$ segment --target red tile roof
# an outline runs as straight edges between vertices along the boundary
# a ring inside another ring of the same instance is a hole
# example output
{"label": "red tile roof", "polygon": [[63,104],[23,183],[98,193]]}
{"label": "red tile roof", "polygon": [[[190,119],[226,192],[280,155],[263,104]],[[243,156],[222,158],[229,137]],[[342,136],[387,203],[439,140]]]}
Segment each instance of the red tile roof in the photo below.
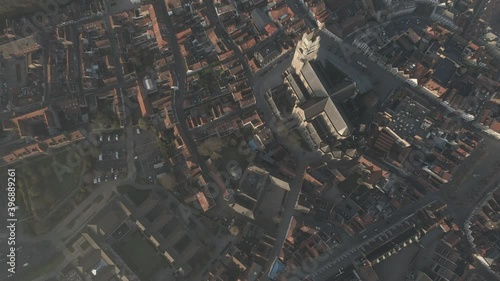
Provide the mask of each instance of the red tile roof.
{"label": "red tile roof", "polygon": [[279,29],[274,23],[270,23],[265,26],[265,29],[268,35],[270,36],[277,32]]}
{"label": "red tile roof", "polygon": [[151,103],[147,95],[143,93],[141,88],[140,86],[136,86],[137,93],[137,97],[138,101],[141,111],[141,113],[143,117],[151,115],[153,112],[152,108]]}
{"label": "red tile roof", "polygon": [[283,4],[285,5],[281,5],[273,10],[270,11],[270,16],[276,21],[283,22],[289,19],[294,17],[295,15],[293,11],[291,9],[287,4]]}
{"label": "red tile roof", "polygon": [[244,42],[240,44],[239,45],[242,50],[243,51],[244,51],[252,47],[257,43],[255,39],[256,38],[250,38],[250,39],[245,42]]}
{"label": "red tile roof", "polygon": [[196,194],[196,197],[201,207],[204,212],[208,211],[210,206],[203,192],[202,193],[201,191]]}

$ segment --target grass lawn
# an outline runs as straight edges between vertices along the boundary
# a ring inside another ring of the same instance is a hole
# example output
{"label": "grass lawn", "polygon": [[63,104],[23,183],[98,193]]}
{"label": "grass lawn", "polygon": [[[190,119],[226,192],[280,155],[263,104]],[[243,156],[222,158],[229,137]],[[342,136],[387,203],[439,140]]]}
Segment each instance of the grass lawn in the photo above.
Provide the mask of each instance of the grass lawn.
{"label": "grass lawn", "polygon": [[136,206],[138,206],[146,200],[150,193],[150,191],[139,190],[133,187],[128,185],[123,185],[125,186],[120,186],[117,188],[119,193],[127,196]]}
{"label": "grass lawn", "polygon": [[[83,156],[74,145],[70,145],[52,152],[48,154],[30,158],[25,161],[20,161],[8,168],[16,168],[17,184],[17,204],[20,208],[19,212],[22,218],[29,218],[26,223],[32,226],[25,228],[26,232],[36,235],[43,233],[49,230],[59,222],[72,210],[72,206],[63,201],[76,189],[83,187],[83,175],[92,170],[93,156],[83,149]],[[1,168],[0,171],[2,175],[6,174]]]}
{"label": "grass lawn", "polygon": [[90,194],[91,192],[85,189],[81,189],[79,192],[75,193],[75,195],[73,197],[73,201],[74,201],[76,205],[80,205]]}
{"label": "grass lawn", "polygon": [[227,145],[222,149],[220,155],[223,157],[220,160],[219,164],[219,168],[223,168],[225,171],[225,166],[227,162],[233,161],[237,161],[242,169],[243,170],[245,170],[249,163],[247,159],[251,155],[243,153],[238,149],[238,145],[233,146],[231,145]]}
{"label": "grass lawn", "polygon": [[58,254],[60,255],[55,255],[49,259],[48,260],[47,262],[41,265],[35,266],[30,268],[30,270],[21,275],[22,278],[17,280],[30,281],[35,279],[45,274],[51,273],[53,271],[64,261],[65,257],[63,254]]}
{"label": "grass lawn", "polygon": [[42,217],[52,209],[74,190],[82,186],[82,175],[92,167],[92,158],[89,156],[82,156],[72,147],[68,147],[43,157],[32,158],[22,166],[18,167],[18,178],[20,178],[18,189],[22,189],[20,193],[20,197],[29,213]]}
{"label": "grass lawn", "polygon": [[74,208],[69,201],[63,205],[59,207],[56,211],[47,218],[47,222],[53,227],[54,227],[65,218],[68,214],[72,212]]}
{"label": "grass lawn", "polygon": [[152,275],[162,266],[168,265],[168,261],[159,255],[153,245],[143,237],[143,235],[138,231],[128,233],[121,241],[112,246],[117,253],[138,276],[142,280],[151,280]]}

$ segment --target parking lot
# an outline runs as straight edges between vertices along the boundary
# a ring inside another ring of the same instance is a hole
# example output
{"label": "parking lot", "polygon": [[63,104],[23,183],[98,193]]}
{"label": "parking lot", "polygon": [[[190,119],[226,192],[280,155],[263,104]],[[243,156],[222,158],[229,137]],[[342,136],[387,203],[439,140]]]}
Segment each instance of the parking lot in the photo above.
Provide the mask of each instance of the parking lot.
{"label": "parking lot", "polygon": [[99,136],[99,154],[96,165],[96,171],[94,181],[94,183],[97,183],[110,180],[115,180],[125,178],[127,174],[127,162],[126,139],[123,131],[119,131],[104,133]]}
{"label": "parking lot", "polygon": [[401,101],[399,105],[395,108],[392,122],[389,126],[392,130],[406,138],[412,138],[416,134],[425,136],[426,134],[425,130],[426,122],[424,122],[425,117],[430,115],[430,110],[412,99],[407,97]]}
{"label": "parking lot", "polygon": [[134,157],[139,177],[153,181],[156,177],[154,165],[162,161],[161,153],[160,155],[157,142],[155,136],[153,132],[148,130],[146,131],[138,129],[134,129],[134,149],[135,157]]}

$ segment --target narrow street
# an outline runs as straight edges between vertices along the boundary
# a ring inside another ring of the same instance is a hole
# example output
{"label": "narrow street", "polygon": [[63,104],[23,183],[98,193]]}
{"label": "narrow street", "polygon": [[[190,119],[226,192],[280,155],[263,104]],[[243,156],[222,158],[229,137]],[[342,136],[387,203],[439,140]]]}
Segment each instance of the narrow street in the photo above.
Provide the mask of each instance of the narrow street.
{"label": "narrow street", "polygon": [[[293,214],[295,206],[301,191],[304,174],[306,169],[311,162],[318,160],[318,156],[314,153],[302,154],[305,152],[301,149],[291,151],[297,159],[303,158],[295,172],[296,175],[290,185],[291,190],[288,192],[281,221],[276,234],[276,239],[268,259],[268,263],[265,268],[266,275],[263,279],[267,280],[267,274],[275,260],[279,254],[284,243]],[[264,77],[256,78],[248,66],[244,53],[231,41],[228,47],[232,50],[243,66],[246,75],[253,89],[256,100],[258,110],[267,124],[276,123],[271,121],[273,115],[264,97],[265,91],[273,86],[282,82],[281,74],[290,66],[291,57],[280,58],[278,64]],[[229,36],[219,20],[217,16],[213,1],[205,1],[208,7],[208,16],[210,21],[215,24],[215,31],[219,38],[229,38]],[[276,133],[276,128],[271,129]]]}
{"label": "narrow street", "polygon": [[312,277],[318,281],[325,281],[343,268],[350,265],[354,259],[361,257],[363,253],[358,250],[366,243],[377,238],[393,226],[401,224],[410,216],[420,209],[431,204],[437,200],[438,196],[436,194],[432,194],[403,207],[388,218],[389,224],[385,221],[380,221],[372,224],[362,233],[358,234],[342,244],[326,256],[321,258],[321,261],[315,261],[314,266],[307,269],[301,268],[295,271],[296,276],[301,278]]}
{"label": "narrow street", "polygon": [[287,195],[285,203],[283,207],[283,211],[281,221],[278,227],[278,229],[275,235],[276,239],[274,243],[273,247],[268,257],[268,263],[266,266],[264,271],[266,275],[263,279],[265,280],[269,280],[267,275],[271,268],[275,260],[279,255],[285,241],[292,218],[295,206],[299,197],[302,187],[304,176],[306,169],[309,164],[307,161],[301,161],[297,167],[295,171],[295,177],[290,184],[290,190]]}
{"label": "narrow street", "polygon": [[[210,21],[215,27],[215,31],[219,39],[220,38],[231,38],[227,32],[218,18],[214,4],[212,0],[205,0],[205,4],[207,5],[208,17]],[[248,80],[250,85],[253,85],[253,74],[248,65],[245,55],[235,43],[231,39],[228,45],[229,49],[233,51],[235,55],[242,65],[244,69],[245,74]]]}
{"label": "narrow street", "polygon": [[[206,8],[203,16],[208,18],[218,38],[224,42],[241,64],[257,103],[244,109],[236,110],[212,122],[193,129],[189,129],[184,104],[187,92],[188,69],[176,35],[177,31],[173,16],[168,14],[167,1],[151,1],[156,11],[163,11],[155,14],[165,25],[170,50],[174,58],[173,70],[176,88],[172,90],[172,108],[179,133],[194,162],[199,165],[204,178],[209,182],[214,182],[216,169],[209,165],[200,154],[194,137],[196,133],[208,130],[232,117],[257,109],[266,126],[270,128],[275,138],[297,162],[293,179],[289,180],[290,189],[282,206],[281,220],[276,228],[275,241],[267,256],[268,262],[262,269],[265,273],[261,280],[270,281],[268,275],[274,263],[281,254],[293,216],[300,217],[295,208],[301,192],[306,171],[312,163],[321,162],[328,163],[332,169],[341,166],[340,162],[326,161],[327,157],[315,152],[307,151],[298,145],[289,145],[290,131],[295,130],[289,123],[275,116],[266,98],[267,91],[283,83],[283,73],[290,67],[294,48],[284,53],[254,74],[247,61],[247,57],[267,43],[259,43],[244,52],[231,38],[220,20],[213,0],[204,0]],[[450,181],[442,186],[439,192],[427,193],[421,198],[398,209],[388,219],[374,222],[361,232],[343,239],[343,243],[310,263],[302,263],[296,268],[288,268],[290,275],[287,280],[303,280],[326,281],[335,279],[335,274],[352,265],[354,260],[363,256],[369,242],[378,239],[390,230],[394,232],[395,227],[404,223],[410,224],[409,219],[419,210],[439,200],[447,204],[452,217],[461,229],[487,195],[500,185],[500,162],[495,152],[500,150],[500,142],[487,136],[469,123],[464,123],[464,127],[486,137],[473,154],[462,162]],[[136,82],[137,78],[127,79],[123,68],[118,40],[111,17],[111,7],[115,5],[114,0],[103,0],[105,10],[97,16],[102,20],[109,42],[116,73],[116,81],[99,88],[84,90],[80,79],[75,83],[79,99],[114,89],[118,90],[124,115],[123,124],[126,136],[127,164],[127,178],[120,180],[113,180],[97,184],[80,204],[72,199],[68,214],[47,233],[34,237],[30,237],[18,230],[18,241],[24,244],[25,249],[39,245],[48,246],[47,255],[61,252],[65,260],[33,281],[50,280],[70,263],[75,262],[81,252],[69,250],[66,244],[86,228],[90,220],[103,209],[108,202],[119,195],[117,187],[121,185],[129,185],[139,190],[165,190],[160,184],[136,184],[137,171],[134,148],[135,129],[132,125],[126,89]],[[318,57],[326,58],[354,81],[362,94],[374,91],[379,103],[368,110],[375,113],[391,92],[409,82],[394,74],[383,63],[379,64],[376,57],[363,54],[351,44],[353,38],[341,40],[320,30],[322,48]],[[184,216],[185,221],[193,221],[196,226],[188,225],[196,237],[203,237],[213,242],[214,248],[209,254],[211,259],[189,280],[200,281],[217,261],[225,258],[220,254],[223,247],[240,239],[228,234],[216,235],[209,231],[200,218],[199,213],[173,196],[169,200],[169,207]],[[0,119],[6,119],[30,111],[34,108],[68,99],[68,96],[51,98],[47,93],[45,100],[6,112],[0,112]],[[299,1],[285,0],[297,18],[303,18],[311,31],[319,27]],[[376,158],[373,163],[406,180],[411,186],[422,186],[408,174]],[[219,191],[214,199],[217,205],[212,211],[222,216],[238,215],[224,199]],[[422,93],[422,88],[415,88],[414,99],[441,109],[440,99]],[[44,261],[44,252],[36,253],[38,257],[30,250],[30,267],[18,269],[21,275]],[[80,50],[78,24],[67,25],[75,49]],[[76,51],[72,59],[76,65],[75,77],[82,77],[82,59]],[[487,3],[487,0],[479,0],[472,19],[477,20]],[[281,29],[267,41],[277,40],[285,31]],[[44,38],[43,49],[50,50],[49,37]],[[221,99],[222,93],[219,88],[212,90],[218,95],[213,99]],[[57,212],[60,208],[53,208],[51,212]],[[485,268],[479,267],[477,271],[485,271]],[[367,156],[378,157],[367,152]],[[366,122],[373,119],[366,116]]]}
{"label": "narrow street", "polygon": [[103,20],[106,30],[108,33],[108,37],[110,42],[112,53],[113,53],[114,63],[116,71],[116,75],[118,83],[118,90],[120,95],[124,117],[124,123],[125,121],[124,127],[126,124],[126,116],[127,112],[126,107],[124,92],[125,88],[125,82],[124,78],[123,67],[120,59],[121,53],[120,49],[118,48],[117,35],[113,28],[111,21],[111,16],[110,11],[111,9],[110,4],[110,0],[103,0],[104,4],[105,12],[103,15]]}
{"label": "narrow street", "polygon": [[[198,152],[198,147],[194,140],[187,123],[186,115],[184,109],[184,96],[186,92],[187,69],[186,69],[183,56],[182,56],[175,32],[175,28],[171,17],[165,12],[157,15],[158,17],[163,16],[163,20],[166,24],[166,29],[172,31],[168,33],[168,39],[174,56],[175,64],[176,80],[178,89],[174,91],[174,103],[173,108],[175,116],[176,122],[178,125],[179,132],[186,146],[193,157],[195,162],[199,164],[204,177],[208,182],[211,178],[208,166]],[[229,207],[220,193],[213,199],[216,201],[217,207],[228,211]],[[159,10],[167,11],[164,1],[160,1],[153,4]]]}

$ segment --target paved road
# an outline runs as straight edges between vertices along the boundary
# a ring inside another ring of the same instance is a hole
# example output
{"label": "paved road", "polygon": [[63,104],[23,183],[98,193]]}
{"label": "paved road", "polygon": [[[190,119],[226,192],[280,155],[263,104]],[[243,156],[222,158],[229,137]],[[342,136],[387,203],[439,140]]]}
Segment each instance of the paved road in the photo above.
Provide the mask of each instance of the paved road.
{"label": "paved road", "polygon": [[108,38],[110,42],[111,48],[113,55],[114,62],[118,84],[118,89],[121,99],[123,114],[125,115],[124,120],[126,120],[126,116],[127,112],[126,110],[124,92],[126,83],[124,77],[123,69],[120,57],[121,52],[118,46],[117,35],[113,28],[111,21],[111,15],[110,13],[111,9],[110,4],[110,0],[103,0],[104,4],[105,12],[103,15],[103,20],[106,30],[108,34]]}
{"label": "paved road", "polygon": [[[208,16],[210,22],[214,24],[216,33],[219,38],[230,38],[230,37],[226,30],[223,26],[218,17],[216,11],[213,1],[208,0],[204,1],[207,6]],[[246,76],[249,81],[249,84],[252,84],[253,74],[248,64],[244,54],[239,47],[235,44],[233,40],[231,40],[227,45],[228,48],[233,51],[236,57],[242,65]]]}
{"label": "paved road", "polygon": [[[78,206],[53,229],[48,233],[34,237],[18,236],[18,243],[25,246],[43,244],[55,246],[45,250],[47,255],[48,255],[50,251],[55,249],[65,255],[65,260],[56,268],[52,271],[32,281],[45,281],[63,268],[69,263],[73,261],[76,256],[67,250],[64,242],[70,237],[81,230],[86,224],[98,211],[102,209],[109,199],[115,196],[114,190],[116,185],[119,184],[115,181],[110,181],[100,184],[98,188]],[[99,202],[94,202],[97,197],[103,196],[103,199]],[[22,273],[19,273],[16,278],[22,278]],[[45,255],[42,253],[38,252],[37,255]],[[16,280],[23,280],[21,279],[13,279]],[[67,227],[69,223],[71,226]]]}
{"label": "paved road", "polygon": [[[327,36],[321,36],[321,42],[327,46],[331,50],[329,54],[325,54],[336,66],[350,76],[357,84],[361,91],[369,89],[371,85],[373,90],[374,90],[378,97],[379,104],[389,95],[391,91],[405,84],[399,79],[366,56],[359,53],[357,49],[348,43],[339,43]],[[357,63],[359,62],[366,66],[366,68]]]}
{"label": "paved road", "polygon": [[484,196],[492,190],[500,185],[500,162],[498,158],[498,153],[500,150],[500,142],[494,139],[486,138],[484,140],[472,155],[465,160],[454,174],[452,180],[441,188],[444,202],[448,203],[450,210],[460,226],[463,226],[464,222]]}
{"label": "paved road", "polygon": [[76,26],[71,26],[70,28],[69,26],[72,43],[73,41],[74,57],[73,59],[74,61],[75,70],[74,77],[78,78],[74,82],[76,86],[76,89],[78,92],[80,100],[84,98],[83,93],[82,76],[83,78],[82,72],[80,51],[80,46],[81,42],[79,39],[79,34],[78,27]]}
{"label": "paved road", "polygon": [[[197,151],[197,147],[189,131],[189,128],[186,121],[186,116],[183,105],[184,101],[184,96],[186,92],[186,86],[187,70],[184,63],[184,57],[182,56],[178,42],[174,32],[175,28],[172,19],[165,12],[158,15],[164,17],[163,23],[164,21],[168,30],[172,30],[168,34],[171,49],[174,56],[175,64],[174,66],[177,77],[177,85],[178,89],[174,92],[174,110],[177,124],[178,122],[179,131],[184,142],[195,159],[202,166],[202,170],[209,170],[201,160],[202,159]],[[155,7],[159,10],[167,11],[166,10],[165,2],[159,1],[154,3]]]}
{"label": "paved road", "polygon": [[[467,30],[470,26],[470,25],[478,20],[483,13],[483,11],[489,1],[487,0],[481,0],[477,1],[474,8],[473,7],[474,12],[469,22],[464,26],[464,30]],[[498,1],[496,0],[489,0],[492,1]]]}
{"label": "paved road", "polygon": [[[107,204],[107,202],[116,196],[116,187],[121,185],[128,184],[141,189],[148,189],[157,188],[160,186],[154,185],[149,186],[145,185],[136,185],[134,182],[137,172],[134,164],[133,141],[134,137],[127,137],[127,150],[128,174],[127,178],[123,180],[103,182],[98,185],[92,193],[54,228],[46,234],[35,237],[28,237],[19,233],[18,240],[21,244],[26,246],[33,245],[34,249],[38,244],[49,245],[54,245],[44,251],[48,254],[55,249],[65,255],[65,260],[53,272],[59,272],[65,266],[77,258],[78,252],[71,252],[66,249],[65,241],[69,240],[70,237],[80,232],[89,220]],[[134,132],[132,127],[126,127],[127,136],[133,136]],[[43,281],[50,277],[51,273],[40,277],[33,281]],[[99,202],[95,202],[96,198],[103,196]],[[36,254],[31,254],[32,258]]]}
{"label": "paved road", "polygon": [[[175,64],[175,70],[177,77],[177,84],[178,89],[174,92],[174,112],[180,135],[194,159],[194,162],[199,164],[203,175],[206,180],[212,179],[209,173],[210,170],[207,164],[200,155],[197,148],[198,147],[194,140],[187,123],[183,103],[184,105],[184,97],[186,90],[187,69],[184,63],[184,58],[181,54],[179,45],[176,37],[175,32],[168,32],[168,40],[170,44],[171,50],[174,56]],[[223,198],[220,191],[215,198],[216,204],[217,204],[216,208],[225,210],[227,214],[230,214],[230,209],[229,207]],[[167,13],[158,13],[157,17],[164,17],[163,22],[165,22],[167,30],[175,31],[175,28],[172,19]],[[166,7],[163,1],[153,3],[154,6],[160,10],[166,11]]]}
{"label": "paved road", "polygon": [[[252,86],[256,100],[257,107],[263,118],[279,139],[281,137],[275,124],[272,112],[264,97],[265,92],[269,89],[282,83],[281,74],[290,66],[291,60],[291,56],[283,56],[266,69],[272,69],[262,76],[255,77],[248,66],[243,52],[232,42],[227,46],[231,49],[242,64],[250,85]],[[266,266],[266,272],[268,272],[272,264],[283,246],[297,200],[301,190],[304,173],[309,163],[318,160],[318,156],[314,153],[305,153],[301,148],[291,148],[290,151],[297,159],[303,159],[296,169],[296,175],[291,184],[291,190],[287,195],[281,222],[278,227],[275,244],[268,258],[269,262]],[[226,31],[222,26],[216,14],[212,1],[206,1],[208,8],[208,16],[211,22],[215,24],[217,35],[221,38],[229,38]],[[285,142],[286,138],[281,140]]]}
{"label": "paved road", "polygon": [[349,34],[344,37],[344,42],[351,43],[356,39],[367,33],[368,30],[376,30],[381,27],[382,27],[386,34],[385,34],[387,38],[391,38],[396,35],[405,32],[411,27],[416,33],[420,35],[422,33],[426,26],[430,26],[433,22],[428,18],[413,14],[407,14],[395,17],[383,22],[379,23],[370,22],[370,23],[366,25],[355,30]]}
{"label": "paved road", "polygon": [[264,271],[267,275],[262,279],[268,280],[267,274],[282,248],[284,243],[294,210],[297,201],[301,190],[304,173],[309,164],[314,162],[323,160],[322,156],[313,152],[308,152],[297,146],[289,146],[287,138],[288,131],[286,126],[274,116],[270,107],[266,100],[265,95],[266,91],[283,83],[282,73],[290,67],[292,56],[285,56],[281,57],[270,66],[263,69],[256,74],[258,75],[252,78],[252,84],[258,110],[267,126],[269,126],[280,143],[284,144],[287,149],[295,158],[300,160],[295,172],[296,176],[292,181],[290,186],[291,190],[287,195],[281,222],[275,235],[276,239],[272,249],[268,257],[268,262]]}
{"label": "paved road", "polygon": [[[347,43],[341,42],[340,44],[331,38],[322,35],[322,44],[328,44],[330,53],[322,54],[328,57],[335,65],[347,73],[354,81],[358,82],[358,86],[365,87],[361,90],[367,90],[373,87],[379,98],[378,106],[387,98],[391,91],[403,85],[405,83],[367,57],[358,53],[356,49]],[[345,250],[343,255],[335,260],[317,264],[320,265],[308,273],[303,273],[297,272],[297,276],[303,278],[310,274],[314,276],[314,280],[326,280],[337,273],[340,269],[351,264],[352,260],[356,257],[362,256],[356,247],[362,244],[364,239],[358,236],[348,241],[337,250],[333,256],[338,256],[339,251]],[[286,59],[273,66],[273,69],[253,81],[253,85],[258,88],[255,92],[258,108],[263,114],[264,120],[269,121],[273,116],[263,94],[266,90],[281,83],[281,77],[279,74],[288,68],[290,59]],[[431,194],[402,209],[390,218],[391,221],[398,221],[413,213],[417,210],[441,197],[440,194]],[[387,229],[392,226],[379,223],[371,226],[363,235],[371,238],[377,234],[374,229]],[[465,210],[450,204],[452,213],[456,213],[460,220],[472,211],[470,210]],[[277,236],[277,244],[280,244],[283,237],[279,233]],[[274,247],[270,259],[272,260],[276,251],[280,249]],[[365,65],[366,68],[357,63],[358,61]],[[431,104],[438,104],[434,99]],[[369,75],[369,80],[365,77]],[[274,122],[265,122],[269,124]]]}
{"label": "paved road", "polygon": [[360,247],[384,234],[389,229],[404,222],[406,220],[420,209],[432,203],[438,199],[438,194],[433,194],[403,207],[397,211],[386,220],[377,222],[372,224],[363,232],[353,237],[349,240],[344,242],[341,246],[329,254],[327,258],[323,258],[322,261],[317,262],[311,270],[306,271],[302,268],[296,271],[296,274],[301,280],[310,277],[314,280],[327,280],[332,276],[339,272],[343,268],[351,265],[353,260],[361,257],[363,253],[358,250]]}
{"label": "paved road", "polygon": [[[361,54],[350,45],[343,42],[339,43],[330,38],[322,37],[322,43],[332,44],[332,48],[339,48],[345,51],[334,53],[337,55],[343,55],[346,62],[353,63],[353,57],[367,66],[365,71],[371,75],[372,81],[384,81],[375,85],[375,90],[379,97],[379,104],[383,101],[392,90],[404,84],[403,82],[385,69],[365,56]],[[312,270],[310,274],[301,274],[299,269],[297,275],[301,278],[312,277],[316,280],[326,280],[337,273],[341,269],[350,264],[355,257],[360,255],[355,246],[361,245],[362,241],[359,236],[350,240],[339,249],[345,249],[344,254],[338,258],[332,261],[325,262]],[[471,204],[469,208],[464,208],[453,199],[444,197],[440,194],[431,194],[398,211],[394,218],[390,219],[392,221],[401,219],[436,199],[441,199],[448,203],[450,211],[459,223],[465,221],[472,211],[474,203]],[[495,187],[499,177],[490,169],[485,168],[491,166],[496,159],[495,154],[490,154],[490,157],[483,159],[479,165],[471,164],[468,169],[474,167],[474,172],[478,174],[477,180],[469,180],[465,182],[466,186],[462,196],[463,200],[468,200],[473,189],[478,186],[478,182],[485,177],[489,177],[488,180],[493,183],[486,191],[490,190]],[[499,151],[500,145],[496,140],[486,137],[485,140],[487,142],[485,150],[492,151]],[[383,225],[373,224],[363,235],[371,237],[377,234],[373,232],[373,228],[388,229]],[[430,103],[435,105],[439,105],[438,100],[423,97]],[[473,126],[465,125],[472,130],[478,132]],[[477,202],[483,197],[479,195],[474,202]],[[473,158],[468,161],[475,161]]]}
{"label": "paved road", "polygon": [[296,19],[297,18],[304,18],[305,21],[307,26],[310,30],[317,28],[317,24],[313,21],[311,17],[307,16],[309,11],[305,9],[305,7],[299,2],[301,1],[293,0],[286,0],[287,5],[288,5],[295,14]]}
{"label": "paved road", "polygon": [[286,238],[293,214],[294,210],[296,204],[301,191],[304,175],[307,167],[309,163],[306,161],[301,161],[295,170],[295,177],[290,184],[290,190],[287,194],[286,201],[283,207],[283,211],[281,221],[279,225],[275,235],[276,239],[272,249],[268,256],[268,263],[265,270],[266,275],[263,279],[268,281],[267,275],[274,261],[278,256],[282,248]]}

